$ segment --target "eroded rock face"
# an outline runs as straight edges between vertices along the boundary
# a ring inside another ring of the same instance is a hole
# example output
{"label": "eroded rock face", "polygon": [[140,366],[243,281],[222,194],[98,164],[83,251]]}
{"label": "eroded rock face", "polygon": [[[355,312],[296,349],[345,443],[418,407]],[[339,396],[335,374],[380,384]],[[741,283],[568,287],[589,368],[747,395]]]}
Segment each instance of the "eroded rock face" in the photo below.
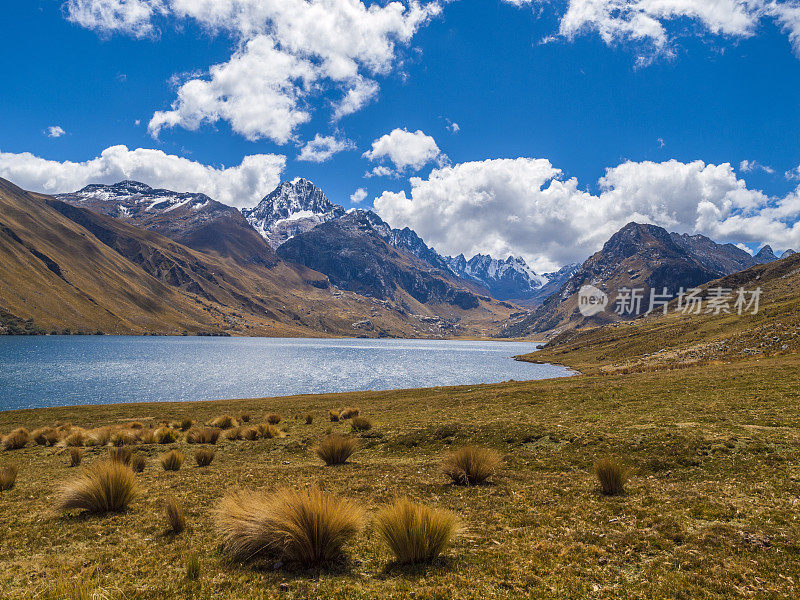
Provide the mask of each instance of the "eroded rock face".
{"label": "eroded rock face", "polygon": [[371,211],[355,210],[338,219],[320,225],[287,241],[278,248],[278,255],[283,259],[302,264],[327,275],[331,282],[338,287],[380,299],[394,299],[402,290],[421,303],[447,303],[466,309],[479,307],[478,295],[460,286],[451,273],[434,267],[411,253],[391,244],[391,228]]}

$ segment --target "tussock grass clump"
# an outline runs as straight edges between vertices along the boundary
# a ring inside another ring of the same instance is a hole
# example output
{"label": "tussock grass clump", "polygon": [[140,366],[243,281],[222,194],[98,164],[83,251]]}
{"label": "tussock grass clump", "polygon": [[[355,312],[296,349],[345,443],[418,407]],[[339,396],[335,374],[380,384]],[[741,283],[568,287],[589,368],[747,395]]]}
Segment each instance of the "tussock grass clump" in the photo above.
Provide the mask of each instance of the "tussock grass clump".
{"label": "tussock grass clump", "polygon": [[193,551],[187,553],[184,558],[186,571],[186,579],[192,581],[199,579],[201,568],[199,556],[197,552]]}
{"label": "tussock grass clump", "polygon": [[284,437],[284,433],[274,425],[266,423],[262,423],[257,426],[258,433],[261,437],[265,439],[280,438]]}
{"label": "tussock grass clump", "polygon": [[111,441],[112,431],[110,427],[101,427],[89,431],[85,443],[86,445],[101,446],[105,446]]}
{"label": "tussock grass clump", "polygon": [[308,413],[305,417],[305,424],[307,425],[311,425],[313,422],[313,415],[309,414]]}
{"label": "tussock grass clump", "polygon": [[166,427],[161,427],[154,432],[154,437],[156,442],[160,444],[164,444],[173,443],[177,441],[178,437],[177,433],[172,428]]}
{"label": "tussock grass clump", "polygon": [[55,428],[51,427],[43,427],[35,430],[30,434],[31,438],[37,445],[48,446],[53,446],[59,441],[59,435]]}
{"label": "tussock grass clump", "polygon": [[113,446],[121,447],[121,446],[133,444],[137,439],[137,434],[132,431],[122,430],[124,431],[118,431],[112,434],[109,441]]}
{"label": "tussock grass clump", "polygon": [[18,472],[18,466],[11,464],[1,467],[0,468],[0,491],[7,491],[12,489],[15,484]]}
{"label": "tussock grass clump", "polygon": [[259,437],[259,430],[254,427],[249,427],[245,428],[242,428],[240,432],[241,438],[245,440],[252,441],[256,441]]}
{"label": "tussock grass clump", "polygon": [[44,587],[33,596],[25,595],[24,598],[35,598],[38,600],[96,600],[105,599],[110,597],[109,592],[98,585],[97,581],[88,576],[80,575],[72,580],[63,574],[61,574],[56,578],[46,583]]}
{"label": "tussock grass clump", "polygon": [[265,416],[265,420],[268,424],[275,425],[276,425],[281,422],[282,418],[281,416],[276,413],[269,413]]}
{"label": "tussock grass clump", "polygon": [[594,471],[600,483],[602,493],[609,496],[620,495],[625,493],[624,487],[628,477],[627,469],[618,461],[611,457],[604,457],[597,460],[594,464]]}
{"label": "tussock grass clump", "polygon": [[355,432],[366,431],[372,429],[372,424],[370,420],[360,416],[352,417],[351,424],[351,429]]}
{"label": "tussock grass clump", "polygon": [[238,427],[234,427],[226,430],[224,430],[223,437],[226,439],[234,441],[242,439],[242,428]]}
{"label": "tussock grass clump", "polygon": [[193,428],[188,431],[186,435],[186,441],[191,444],[197,443],[210,444],[216,444],[221,433],[220,429],[218,429],[207,427],[202,428]]}
{"label": "tussock grass clump", "polygon": [[337,434],[329,434],[322,441],[315,449],[315,453],[329,466],[344,464],[356,449],[357,443],[354,438],[342,436]]}
{"label": "tussock grass clump", "polygon": [[183,418],[179,423],[179,427],[181,431],[186,431],[190,429],[193,425],[194,421],[190,418]]}
{"label": "tussock grass clump", "polygon": [[64,440],[64,442],[67,447],[79,447],[84,446],[88,438],[88,437],[85,431],[79,428],[72,428],[69,433]]}
{"label": "tussock grass clump", "polygon": [[216,526],[222,537],[222,546],[225,552],[236,560],[249,561],[265,556],[277,556],[304,566],[323,565],[342,557],[344,545],[360,530],[363,512],[356,504],[315,488],[301,491],[283,490],[271,495],[249,491],[240,491],[223,498],[215,512]]}
{"label": "tussock grass clump", "polygon": [[185,456],[179,451],[174,449],[161,455],[159,459],[162,466],[165,471],[178,471],[184,462]]}
{"label": "tussock grass clump", "polygon": [[234,418],[229,415],[223,415],[217,417],[213,419],[207,423],[209,426],[214,427],[221,429],[229,429],[236,426],[237,424]]}
{"label": "tussock grass clump", "polygon": [[30,439],[30,434],[28,430],[24,428],[18,428],[3,437],[2,444],[4,450],[15,450],[24,448],[28,443]]}
{"label": "tussock grass clump", "polygon": [[145,467],[147,463],[147,460],[145,456],[141,454],[136,454],[131,457],[130,462],[130,467],[135,473],[139,473],[143,472]]}
{"label": "tussock grass clump", "polygon": [[138,495],[138,488],[135,476],[131,468],[117,461],[96,461],[90,465],[76,478],[63,484],[60,489],[60,495],[57,506],[62,511],[78,509],[93,513],[117,512],[126,510],[129,505]]}
{"label": "tussock grass clump", "polygon": [[449,546],[457,531],[457,518],[451,511],[428,507],[414,502],[407,498],[396,500],[377,514],[375,521],[377,532],[393,552],[398,563],[407,564],[433,561]]}
{"label": "tussock grass clump", "polygon": [[132,453],[131,449],[123,447],[109,447],[109,459],[113,461],[119,462],[126,465],[130,465],[132,456]]}
{"label": "tussock grass clump", "polygon": [[486,482],[496,471],[500,464],[500,457],[498,453],[491,449],[474,446],[465,446],[449,454],[444,461],[444,473],[450,477],[454,483],[461,485],[476,485]]}
{"label": "tussock grass clump", "polygon": [[358,408],[352,407],[346,407],[339,412],[339,416],[340,420],[347,420],[352,418],[358,416],[360,412]]}
{"label": "tussock grass clump", "polygon": [[139,437],[143,444],[154,444],[156,441],[155,434],[155,430],[151,428],[141,430]]}
{"label": "tussock grass clump", "polygon": [[83,455],[83,450],[79,447],[70,447],[68,450],[70,461],[70,467],[76,467],[80,465],[82,461]]}
{"label": "tussock grass clump", "polygon": [[340,414],[338,411],[334,410],[330,410],[329,413],[329,417],[331,422],[338,422],[340,419]]}
{"label": "tussock grass clump", "polygon": [[165,499],[165,511],[168,529],[168,531],[174,535],[178,534],[185,530],[186,526],[186,518],[182,507],[178,500],[174,496],[170,495]]}
{"label": "tussock grass clump", "polygon": [[249,423],[251,419],[250,414],[246,413],[244,413],[240,415],[239,420],[241,423]]}
{"label": "tussock grass clump", "polygon": [[205,467],[211,464],[215,456],[214,450],[209,448],[198,448],[194,454],[195,460],[199,468],[200,467]]}
{"label": "tussock grass clump", "polygon": [[128,426],[130,429],[135,430],[140,430],[144,429],[144,425],[141,422],[137,421],[132,421]]}

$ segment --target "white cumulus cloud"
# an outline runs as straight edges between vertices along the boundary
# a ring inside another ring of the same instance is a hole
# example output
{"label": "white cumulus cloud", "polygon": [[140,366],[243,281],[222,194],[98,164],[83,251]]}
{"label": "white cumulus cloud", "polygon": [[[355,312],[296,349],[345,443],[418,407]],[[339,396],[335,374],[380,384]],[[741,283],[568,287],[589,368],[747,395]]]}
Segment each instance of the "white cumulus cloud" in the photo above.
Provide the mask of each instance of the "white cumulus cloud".
{"label": "white cumulus cloud", "polygon": [[[371,148],[362,155],[371,161],[380,161],[389,160],[398,174],[408,169],[415,171],[422,169],[426,164],[436,161],[442,163],[446,158],[441,152],[433,138],[420,130],[413,132],[398,128],[373,141]],[[386,174],[383,170],[376,172],[374,168],[373,175]]]}
{"label": "white cumulus cloud", "polygon": [[[800,4],[794,0],[569,0],[566,9],[560,16],[558,36],[570,41],[579,35],[596,32],[606,44],[629,42],[649,48],[649,55],[639,56],[639,63],[647,63],[654,54],[671,54],[674,40],[677,34],[670,27],[688,21],[695,27],[691,31],[682,26],[678,31],[685,35],[687,31],[731,38],[746,38],[755,35],[761,22],[768,19],[774,19],[785,31],[796,51],[800,54]],[[503,0],[518,7],[540,5],[538,0]],[[551,41],[555,36],[548,36],[547,41]],[[554,2],[549,6],[560,6]]]}
{"label": "white cumulus cloud", "polygon": [[58,138],[66,134],[66,131],[62,127],[58,126],[51,126],[47,128],[45,133],[48,137],[53,138]]}
{"label": "white cumulus cloud", "polygon": [[278,185],[286,160],[284,156],[272,154],[246,155],[238,166],[218,168],[157,150],[140,148],[133,150],[119,144],[108,148],[97,157],[81,162],[47,160],[29,153],[14,153],[0,152],[0,176],[27,190],[45,193],[72,192],[92,183],[112,183],[128,179],[137,180],[152,186],[177,191],[201,192],[223,203],[238,207],[252,206]]}
{"label": "white cumulus cloud", "polygon": [[332,90],[341,96],[333,104],[332,119],[338,119],[357,111],[377,96],[380,87],[374,77],[387,74],[396,66],[398,46],[408,46],[417,30],[443,10],[439,0],[378,3],[355,0],[70,0],[66,5],[68,19],[106,35],[121,33],[142,37],[155,32],[157,20],[163,27],[179,28],[189,20],[212,32],[229,36],[237,47],[230,60],[210,67],[207,73],[185,77],[169,110],[156,111],[149,124],[151,135],[156,136],[165,128],[178,127],[194,130],[204,123],[229,122],[233,130],[251,140],[270,139],[281,144],[289,142],[297,126],[308,121],[312,112],[311,101],[319,93]]}
{"label": "white cumulus cloud", "polygon": [[354,193],[350,195],[350,201],[354,204],[360,204],[364,200],[365,200],[368,195],[366,189],[362,188],[357,188]]}
{"label": "white cumulus cloud", "polygon": [[581,189],[576,178],[565,179],[561,171],[545,159],[521,158],[470,162],[434,169],[428,178],[411,177],[411,192],[384,192],[374,203],[376,211],[394,227],[410,226],[441,253],[471,255],[481,252],[498,256],[519,255],[540,271],[550,270],[571,262],[581,261],[599,249],[610,236],[630,221],[658,224],[671,231],[705,234],[715,240],[758,244],[769,243],[778,249],[800,246],[800,196],[797,191],[782,198],[770,198],[758,190],[749,189],[730,164],[712,165],[701,161],[627,162],[608,170],[598,183],[600,193],[593,194]]}
{"label": "white cumulus cloud", "polygon": [[345,139],[340,139],[333,136],[322,136],[317,134],[314,138],[306,143],[302,148],[297,160],[321,163],[327,161],[335,154],[343,151],[355,149],[355,145],[352,141]]}

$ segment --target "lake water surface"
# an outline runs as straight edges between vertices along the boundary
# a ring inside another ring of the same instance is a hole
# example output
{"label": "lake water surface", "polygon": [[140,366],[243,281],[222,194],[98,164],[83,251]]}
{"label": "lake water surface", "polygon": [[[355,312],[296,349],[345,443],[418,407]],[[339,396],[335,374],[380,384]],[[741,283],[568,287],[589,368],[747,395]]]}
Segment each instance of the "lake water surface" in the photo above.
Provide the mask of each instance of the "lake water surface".
{"label": "lake water surface", "polygon": [[551,378],[571,375],[565,367],[517,362],[510,357],[537,349],[533,343],[380,339],[313,339],[103,336],[0,336],[0,410],[70,405],[260,397],[297,394],[426,387]]}

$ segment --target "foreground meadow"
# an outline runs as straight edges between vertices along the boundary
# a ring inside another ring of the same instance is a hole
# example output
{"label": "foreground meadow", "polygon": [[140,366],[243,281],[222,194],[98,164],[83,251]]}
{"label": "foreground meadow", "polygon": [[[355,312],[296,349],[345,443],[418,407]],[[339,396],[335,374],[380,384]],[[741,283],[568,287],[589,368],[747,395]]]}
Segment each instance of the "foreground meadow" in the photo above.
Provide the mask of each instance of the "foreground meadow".
{"label": "foreground meadow", "polygon": [[[249,415],[253,425],[277,412],[282,437],[230,440],[223,434],[215,445],[189,444],[183,431],[174,442],[125,444],[147,461],[136,477],[141,493],[124,513],[92,516],[56,510],[58,483],[75,478],[83,467],[109,455],[109,446],[82,447],[82,466],[70,467],[70,448],[29,444],[20,449],[0,451],[0,467],[15,464],[19,470],[14,488],[0,492],[0,598],[268,598],[665,598],[796,597],[800,591],[800,453],[799,357],[781,357],[677,370],[451,388],[192,403],[138,404],[0,412],[0,432],[6,434],[20,426],[31,430],[65,421],[84,428],[192,420],[203,425],[222,415]],[[365,526],[346,546],[347,559],[325,568],[304,569],[288,564],[231,562],[221,550],[213,512],[222,497],[236,489],[272,491],[313,485],[362,506]],[[454,512],[462,530],[442,556],[429,565],[398,566],[376,531],[374,515],[399,496]],[[447,453],[468,443],[498,450],[503,459],[498,472],[485,485],[457,486],[442,471]],[[624,496],[603,496],[593,470],[595,459],[614,456],[631,470]],[[345,465],[327,466],[312,450],[330,431],[357,438],[358,448]],[[356,406],[373,428],[353,433],[352,419],[330,422],[329,411]],[[185,530],[169,533],[164,506],[170,498],[185,510]],[[158,457],[175,448],[187,457],[178,471],[165,471]],[[215,449],[212,464],[196,467],[193,451],[201,445]]]}

